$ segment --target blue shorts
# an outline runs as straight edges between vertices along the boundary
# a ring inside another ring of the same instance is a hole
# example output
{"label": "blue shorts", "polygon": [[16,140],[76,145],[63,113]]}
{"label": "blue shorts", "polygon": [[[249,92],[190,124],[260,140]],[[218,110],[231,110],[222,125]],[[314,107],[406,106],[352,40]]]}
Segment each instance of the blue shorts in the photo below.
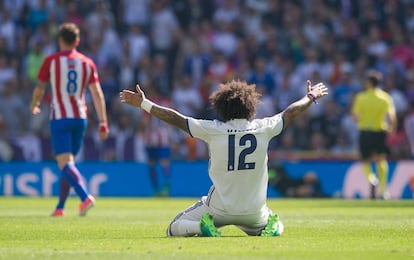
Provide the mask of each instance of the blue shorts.
{"label": "blue shorts", "polygon": [[146,149],[148,158],[151,160],[166,159],[168,159],[170,156],[170,148],[168,147],[147,147]]}
{"label": "blue shorts", "polygon": [[56,120],[50,120],[50,129],[52,146],[55,156],[63,153],[71,153],[75,156],[79,151],[83,141],[87,124],[87,119],[58,119]]}

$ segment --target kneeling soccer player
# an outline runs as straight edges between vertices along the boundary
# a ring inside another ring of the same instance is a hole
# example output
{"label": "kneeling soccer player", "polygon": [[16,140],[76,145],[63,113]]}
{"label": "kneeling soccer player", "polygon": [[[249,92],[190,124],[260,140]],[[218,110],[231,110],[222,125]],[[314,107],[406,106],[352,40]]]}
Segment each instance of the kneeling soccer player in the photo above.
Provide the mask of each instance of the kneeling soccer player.
{"label": "kneeling soccer player", "polygon": [[171,125],[178,127],[192,136],[207,142],[209,147],[210,157],[209,175],[213,183],[208,195],[176,216],[169,226],[167,232],[167,236],[221,236],[219,228],[229,225],[235,225],[249,235],[254,236],[279,236],[283,231],[283,225],[278,216],[271,211],[266,205],[268,181],[268,158],[267,153],[269,141],[278,134],[297,116],[319,98],[328,94],[326,87],[322,82],[312,86],[309,80],[307,84],[307,95],[298,101],[288,106],[284,111],[271,117],[260,119],[253,119],[260,96],[253,85],[248,85],[245,81],[233,81],[220,85],[219,89],[210,96],[210,100],[213,106],[221,120],[200,120],[184,116],[172,109],[160,106],[147,99],[138,84],[136,87],[137,93],[124,89],[120,94],[121,102],[140,108]]}

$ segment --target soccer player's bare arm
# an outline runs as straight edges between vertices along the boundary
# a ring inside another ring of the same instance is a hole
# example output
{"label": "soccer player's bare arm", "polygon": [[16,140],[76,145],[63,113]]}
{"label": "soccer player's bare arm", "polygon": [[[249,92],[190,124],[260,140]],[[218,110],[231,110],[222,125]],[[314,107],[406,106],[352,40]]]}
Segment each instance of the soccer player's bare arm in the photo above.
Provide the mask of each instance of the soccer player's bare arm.
{"label": "soccer player's bare arm", "polygon": [[37,85],[34,90],[33,92],[31,105],[30,108],[31,112],[35,115],[40,113],[41,112],[40,107],[40,103],[43,98],[45,93],[45,89],[47,85],[47,82],[39,81],[38,81]]}
{"label": "soccer player's bare arm", "polygon": [[99,83],[93,83],[89,85],[89,89],[91,93],[94,105],[95,108],[98,115],[99,121],[107,121],[106,113],[106,109],[104,96],[100,85]]}
{"label": "soccer player's bare arm", "polygon": [[153,105],[153,106],[150,111],[150,114],[169,124],[179,128],[186,132],[186,133],[190,133],[189,132],[187,124],[186,117],[174,110],[169,108],[164,107],[157,105]]}
{"label": "soccer player's bare arm", "polygon": [[291,104],[282,112],[284,121],[284,128],[293,120],[310,106],[312,102],[315,102],[320,98],[328,94],[328,92],[327,88],[323,83],[319,83],[311,87],[311,83],[308,79],[307,84],[307,95],[305,96],[301,99]]}
{"label": "soccer player's bare arm", "polygon": [[282,113],[283,114],[284,128],[300,114],[304,111],[311,105],[312,101],[308,96],[306,96],[301,99],[289,105]]}
{"label": "soccer player's bare arm", "polygon": [[109,132],[107,120],[106,106],[104,96],[99,82],[95,83],[93,83],[89,84],[89,89],[91,93],[95,109],[99,119],[99,129],[100,139],[103,140],[107,139]]}
{"label": "soccer player's bare arm", "polygon": [[395,107],[393,103],[391,97],[390,100],[389,107],[387,115],[389,120],[389,125],[388,132],[393,133],[397,130],[397,118],[395,110]]}
{"label": "soccer player's bare arm", "polygon": [[148,112],[152,115],[169,124],[173,126],[177,127],[181,129],[187,133],[190,133],[187,124],[187,118],[175,110],[158,105],[146,99],[144,94],[139,85],[136,85],[137,93],[129,90],[124,90],[120,92],[120,96],[121,102],[131,105],[131,106],[140,107]]}
{"label": "soccer player's bare arm", "polygon": [[360,109],[359,110],[360,102],[360,97],[358,93],[355,97],[355,98],[352,103],[351,110],[351,114],[353,118],[357,123],[359,119],[358,113]]}

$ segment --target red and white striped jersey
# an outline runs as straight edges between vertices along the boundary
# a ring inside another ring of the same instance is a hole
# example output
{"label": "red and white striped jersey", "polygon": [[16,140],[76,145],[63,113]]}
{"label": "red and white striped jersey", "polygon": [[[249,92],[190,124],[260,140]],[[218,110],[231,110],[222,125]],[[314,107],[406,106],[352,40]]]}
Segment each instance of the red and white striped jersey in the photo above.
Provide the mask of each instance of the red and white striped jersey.
{"label": "red and white striped jersey", "polygon": [[[167,124],[159,119],[147,113],[143,115],[146,116],[146,120],[147,124],[146,125],[145,138],[147,147],[170,147],[171,143],[171,127]],[[160,98],[151,99],[157,104],[167,107],[172,107],[172,102],[167,99]]]}
{"label": "red and white striped jersey", "polygon": [[40,69],[38,76],[38,80],[45,82],[50,81],[52,91],[51,114],[51,119],[76,118],[87,118],[87,109],[84,96],[86,87],[88,84],[97,83],[99,80],[95,64],[92,60],[76,50],[72,50],[70,51],[63,51],[52,54],[46,57]]}

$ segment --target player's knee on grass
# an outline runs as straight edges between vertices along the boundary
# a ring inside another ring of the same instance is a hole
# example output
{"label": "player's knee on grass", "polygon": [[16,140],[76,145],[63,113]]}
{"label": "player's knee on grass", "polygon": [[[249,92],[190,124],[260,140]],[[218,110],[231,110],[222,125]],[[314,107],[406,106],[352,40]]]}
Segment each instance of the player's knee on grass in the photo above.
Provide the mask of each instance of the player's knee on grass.
{"label": "player's knee on grass", "polygon": [[200,226],[199,221],[185,220],[176,220],[170,224],[167,230],[167,236],[176,237],[188,237],[198,235],[200,234]]}

